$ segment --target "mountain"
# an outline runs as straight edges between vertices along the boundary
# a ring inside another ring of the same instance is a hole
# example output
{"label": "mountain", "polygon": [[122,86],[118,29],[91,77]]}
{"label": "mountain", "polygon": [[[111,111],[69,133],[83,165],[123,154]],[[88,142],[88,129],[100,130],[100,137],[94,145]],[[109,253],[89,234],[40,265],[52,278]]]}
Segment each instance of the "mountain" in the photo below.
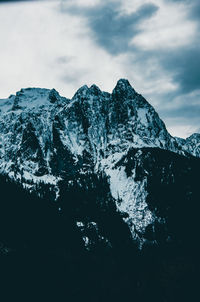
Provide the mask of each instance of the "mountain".
{"label": "mountain", "polygon": [[141,95],[137,93],[127,80],[120,79],[111,94],[101,91],[96,85],[80,87],[71,100],[61,96],[55,89],[27,88],[20,91],[6,99],[0,100],[0,233],[1,297],[5,290],[6,301],[18,300],[23,301],[103,301],[142,301],[169,302],[195,300],[198,289],[197,282],[199,275],[199,209],[200,134],[194,134],[185,140],[170,135],[161,119],[154,109]]}
{"label": "mountain", "polygon": [[200,157],[200,135],[199,133],[195,133],[185,139],[180,138],[176,137],[175,138],[180,148],[181,149],[193,155],[193,156]]}
{"label": "mountain", "polygon": [[[171,158],[183,158],[183,175],[189,160],[194,161],[193,156],[199,157],[200,134],[195,134],[185,140],[172,137],[154,109],[142,96],[135,91],[127,80],[120,79],[111,94],[103,92],[94,84],[90,87],[84,86],[79,89],[71,100],[60,96],[55,89],[26,88],[6,99],[0,101],[0,130],[1,134],[0,155],[0,171],[2,175],[6,175],[32,192],[37,191],[38,196],[44,197],[44,191],[58,205],[57,210],[62,211],[64,206],[63,197],[75,190],[87,190],[91,193],[92,187],[96,188],[96,198],[102,198],[102,208],[113,199],[117,212],[121,212],[124,221],[128,224],[132,236],[141,248],[147,240],[144,235],[147,229],[158,224],[162,225],[165,220],[160,213],[148,204],[150,175],[152,174],[154,153],[165,154]],[[171,161],[163,163],[155,158],[155,163],[163,172],[159,172],[163,182],[169,182],[168,178],[174,179],[178,168]],[[94,226],[96,222],[76,221],[80,228],[87,227],[88,223]],[[147,169],[144,165],[146,155],[149,162]],[[89,245],[89,240],[86,235],[85,243]],[[100,194],[100,190],[107,192],[106,195]],[[138,178],[138,168],[141,174]],[[194,172],[196,176],[196,168]]]}

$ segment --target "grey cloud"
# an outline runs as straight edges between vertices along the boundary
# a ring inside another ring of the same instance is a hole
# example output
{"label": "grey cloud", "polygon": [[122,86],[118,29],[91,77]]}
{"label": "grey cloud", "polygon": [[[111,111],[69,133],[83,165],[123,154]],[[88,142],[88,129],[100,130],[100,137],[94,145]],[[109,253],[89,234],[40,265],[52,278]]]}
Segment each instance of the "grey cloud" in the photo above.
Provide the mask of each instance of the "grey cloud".
{"label": "grey cloud", "polygon": [[164,117],[175,117],[180,118],[180,117],[185,119],[189,119],[191,123],[191,117],[195,123],[198,122],[199,124],[200,108],[200,104],[190,104],[189,102],[189,104],[185,106],[181,106],[177,108],[174,108],[162,111],[161,109],[160,112]]}
{"label": "grey cloud", "polygon": [[189,47],[185,49],[184,48],[180,48],[170,53],[166,52],[162,52],[158,55],[158,59],[161,65],[166,71],[170,71],[175,83],[179,83],[179,91],[176,92],[188,93],[195,90],[200,89],[200,49],[198,46],[197,48],[193,47]]}
{"label": "grey cloud", "polygon": [[[161,110],[163,109],[158,110],[158,112],[161,118],[165,121],[166,125],[172,127],[176,128],[181,126],[181,127],[185,128],[185,135],[189,136],[190,135],[194,132],[200,132],[199,116],[200,114],[200,104],[190,104],[187,105],[181,105],[176,108],[172,108],[167,110]],[[186,95],[182,97],[184,98],[184,97],[188,99],[189,103],[190,103],[190,97]]]}
{"label": "grey cloud", "polygon": [[194,1],[196,2],[192,5],[189,15],[192,19],[195,18],[198,22],[200,25],[200,2],[198,1]]}
{"label": "grey cloud", "polygon": [[74,58],[71,56],[61,56],[56,59],[56,63],[60,64],[61,65],[70,63]]}
{"label": "grey cloud", "polygon": [[188,11],[188,17],[192,19],[196,19],[196,22],[197,20],[200,24],[200,4],[199,0],[166,0],[166,2],[177,3],[183,3],[187,5]]}
{"label": "grey cloud", "polygon": [[140,32],[139,25],[142,21],[149,18],[157,12],[158,7],[151,3],[146,4],[139,7],[137,11],[130,14],[124,14],[121,10],[120,1],[111,2],[109,1],[106,2],[102,1],[100,5],[96,5],[95,7],[86,8],[82,8],[73,6],[67,9],[66,11],[86,17],[89,26],[91,30],[93,35],[93,39],[102,47],[110,53],[114,55],[125,52],[129,49],[129,44],[132,38]]}
{"label": "grey cloud", "polygon": [[29,1],[27,2],[34,1],[40,1],[38,0],[0,0],[0,5],[2,3],[6,3],[19,2],[26,2]]}
{"label": "grey cloud", "polygon": [[119,15],[116,10],[106,7],[101,7],[100,11],[96,11],[96,16],[93,15],[89,22],[92,29],[95,34],[96,39],[98,43],[102,46],[109,52],[113,54],[117,54],[122,52],[126,52],[128,47],[129,47],[129,43],[132,38],[140,32],[138,26],[142,20],[150,17],[157,11],[157,7],[151,4],[147,4],[149,5],[144,5],[139,8],[136,12],[126,16],[124,15]]}
{"label": "grey cloud", "polygon": [[[173,52],[164,51],[157,54],[159,62],[166,72],[171,72],[172,77],[175,83],[179,83],[179,89],[177,90],[177,94],[186,94],[196,90],[200,89],[200,45],[199,47],[200,35],[198,31],[191,44],[185,47],[180,47],[176,48]],[[187,16],[188,20],[194,21],[200,30],[200,0],[166,0],[172,2],[176,2],[185,3],[187,11]]]}
{"label": "grey cloud", "polygon": [[[80,86],[82,85],[82,79],[87,72],[87,70],[83,68],[74,69],[70,68],[65,68],[67,69],[64,69],[60,77],[60,80],[64,83],[72,84]],[[78,73],[78,77],[77,79],[77,75]]]}

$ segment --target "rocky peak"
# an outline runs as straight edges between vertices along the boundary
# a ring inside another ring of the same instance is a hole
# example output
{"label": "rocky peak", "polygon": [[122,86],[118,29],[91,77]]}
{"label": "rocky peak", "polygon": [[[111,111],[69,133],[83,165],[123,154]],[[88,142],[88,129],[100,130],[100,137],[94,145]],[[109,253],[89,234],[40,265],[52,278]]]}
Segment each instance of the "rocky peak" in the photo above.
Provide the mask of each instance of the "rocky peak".
{"label": "rocky peak", "polygon": [[50,90],[49,95],[50,102],[55,103],[57,101],[59,101],[60,97],[59,93],[53,88],[54,89]]}
{"label": "rocky peak", "polygon": [[136,94],[135,90],[133,88],[130,84],[128,80],[124,79],[120,79],[117,83],[112,93],[113,96],[115,100],[117,100],[121,99],[121,101],[123,101],[130,98],[135,98]]}
{"label": "rocky peak", "polygon": [[94,84],[89,88],[89,89],[91,93],[97,96],[102,94],[102,92],[99,87]]}
{"label": "rocky peak", "polygon": [[115,85],[114,91],[118,91],[116,90],[121,91],[119,90],[123,91],[127,91],[125,90],[130,89],[134,91],[133,87],[131,85],[127,79],[119,79],[117,82],[116,87]]}
{"label": "rocky peak", "polygon": [[[145,201],[147,197],[146,186],[146,172],[142,171],[142,179],[135,178],[136,166],[127,174],[124,167],[120,164],[120,159],[125,158],[125,162],[130,157],[132,161],[132,155],[129,151],[135,148],[142,150],[146,147],[162,149],[182,154],[186,151],[193,155],[200,156],[196,142],[199,137],[197,133],[180,144],[168,132],[165,125],[151,105],[133,89],[128,80],[120,79],[111,94],[103,92],[94,84],[89,88],[86,84],[78,90],[71,100],[61,97],[55,89],[50,89],[31,88],[23,89],[7,100],[0,100],[0,160],[0,172],[16,180],[23,180],[23,185],[32,188],[41,183],[51,184],[59,196],[59,180],[66,177],[66,186],[71,185],[76,182],[79,187],[78,181],[81,177],[88,186],[86,175],[105,175],[113,198],[119,211],[128,215],[126,220],[134,236],[136,225],[139,232],[143,232],[146,227],[154,221],[154,217]],[[141,221],[141,210],[145,218]],[[139,167],[140,171],[144,167]],[[135,220],[136,214],[138,218]]]}
{"label": "rocky peak", "polygon": [[69,100],[65,98],[60,96],[58,92],[54,89],[34,88],[24,88],[17,92],[15,96],[8,97],[10,101],[12,101],[10,110],[14,111],[19,110],[23,111],[41,107],[45,106],[46,107],[53,105],[55,106],[63,104],[67,104]]}
{"label": "rocky peak", "polygon": [[179,148],[180,149],[187,152],[188,153],[194,155],[192,156],[200,157],[200,133],[194,133],[185,139],[177,137],[175,138]]}
{"label": "rocky peak", "polygon": [[86,96],[87,95],[89,91],[89,87],[86,85],[84,85],[78,89],[74,95],[72,99],[73,100],[77,98]]}
{"label": "rocky peak", "polygon": [[191,141],[199,143],[198,142],[200,143],[200,133],[193,133],[192,135],[185,139],[188,141]]}

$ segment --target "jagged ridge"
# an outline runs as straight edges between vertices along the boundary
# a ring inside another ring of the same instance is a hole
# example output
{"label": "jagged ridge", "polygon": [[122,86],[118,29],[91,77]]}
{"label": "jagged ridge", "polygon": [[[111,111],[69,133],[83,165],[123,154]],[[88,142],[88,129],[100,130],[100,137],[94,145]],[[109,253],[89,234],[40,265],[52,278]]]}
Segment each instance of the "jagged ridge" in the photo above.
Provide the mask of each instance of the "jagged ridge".
{"label": "jagged ridge", "polygon": [[191,154],[198,157],[200,153],[200,135],[196,134],[185,140],[174,138],[169,134],[164,124],[152,106],[139,94],[133,89],[127,80],[121,78],[112,93],[102,92],[95,84],[90,87],[84,86],[79,89],[71,100],[61,97],[55,89],[50,90],[37,88],[31,88],[23,89],[7,99],[0,101],[0,130],[1,134],[0,151],[0,171],[19,182],[25,187],[33,190],[38,189],[38,184],[45,183],[52,185],[51,189],[58,201],[60,190],[60,183],[64,181],[66,187],[71,186],[81,178],[89,174],[93,175],[103,174],[108,180],[110,191],[116,203],[117,210],[128,216],[124,220],[128,223],[133,237],[140,240],[140,245],[144,240],[141,234],[145,233],[146,228],[160,219],[149,207],[146,201],[148,196],[147,185],[147,179],[145,172],[141,180],[136,180],[136,168],[133,168],[130,175],[126,174],[123,166],[118,165],[122,158],[126,157],[131,149],[149,147],[162,149],[181,154],[187,157]]}

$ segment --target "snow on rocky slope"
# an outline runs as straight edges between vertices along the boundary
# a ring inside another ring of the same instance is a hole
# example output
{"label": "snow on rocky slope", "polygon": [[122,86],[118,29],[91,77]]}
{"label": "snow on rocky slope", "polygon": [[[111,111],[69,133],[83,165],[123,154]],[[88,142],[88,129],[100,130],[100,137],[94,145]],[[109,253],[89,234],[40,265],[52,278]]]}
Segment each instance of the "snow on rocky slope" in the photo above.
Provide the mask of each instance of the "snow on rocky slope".
{"label": "snow on rocky slope", "polygon": [[200,133],[195,133],[185,139],[180,138],[176,137],[174,138],[176,139],[178,144],[180,148],[181,149],[193,155],[193,156],[200,157]]}
{"label": "snow on rocky slope", "polygon": [[121,78],[112,93],[102,92],[95,84],[90,87],[84,86],[79,89],[71,100],[60,96],[56,90],[33,88],[22,89],[7,99],[0,100],[0,173],[5,174],[14,179],[21,182],[23,186],[33,190],[36,184],[45,183],[51,184],[55,188],[57,199],[59,195],[59,181],[67,177],[70,184],[79,175],[90,173],[104,173],[109,180],[110,191],[116,202],[116,206],[119,211],[127,215],[124,219],[128,224],[134,238],[138,232],[143,233],[148,225],[159,219],[148,207],[146,200],[147,196],[146,185],[147,180],[145,174],[142,180],[135,181],[135,170],[131,170],[131,175],[127,176],[123,167],[118,165],[119,161],[133,148],[142,148],[147,147],[164,149],[187,156],[192,155],[200,157],[200,134],[195,134],[185,140],[172,137],[168,132],[165,125],[151,105],[139,94],[133,89],[127,80]]}

